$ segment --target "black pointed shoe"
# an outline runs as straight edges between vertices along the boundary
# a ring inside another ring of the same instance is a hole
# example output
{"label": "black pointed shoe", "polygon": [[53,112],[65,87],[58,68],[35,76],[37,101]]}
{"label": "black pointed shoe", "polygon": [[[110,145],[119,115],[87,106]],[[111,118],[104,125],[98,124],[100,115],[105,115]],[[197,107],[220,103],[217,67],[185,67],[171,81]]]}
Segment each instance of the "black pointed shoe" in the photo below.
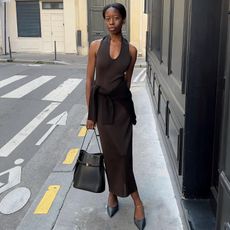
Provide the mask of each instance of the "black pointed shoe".
{"label": "black pointed shoe", "polygon": [[107,205],[107,213],[109,217],[113,217],[119,209],[119,206],[117,202],[117,205],[114,207],[109,207],[109,205]]}
{"label": "black pointed shoe", "polygon": [[143,230],[144,229],[146,225],[146,221],[145,218],[144,218],[140,220],[138,220],[134,218],[134,222],[137,227],[139,230]]}
{"label": "black pointed shoe", "polygon": [[[134,217],[134,222],[136,226],[139,230],[143,230],[144,229],[146,225],[146,220],[144,216],[144,218],[139,220],[135,218],[135,214]],[[143,205],[137,205],[136,208],[141,208],[139,207],[143,208]]]}

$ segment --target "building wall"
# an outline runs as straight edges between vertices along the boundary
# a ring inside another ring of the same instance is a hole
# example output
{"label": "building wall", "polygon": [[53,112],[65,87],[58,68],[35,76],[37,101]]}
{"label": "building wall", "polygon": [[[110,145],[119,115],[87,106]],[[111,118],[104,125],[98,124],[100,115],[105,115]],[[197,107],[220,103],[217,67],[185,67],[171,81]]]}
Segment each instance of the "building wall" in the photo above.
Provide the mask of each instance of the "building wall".
{"label": "building wall", "polygon": [[[179,0],[173,1],[165,1],[163,5],[161,0],[155,0],[153,1],[148,1],[149,5],[148,14],[149,18],[148,37],[148,53],[147,57],[149,66],[148,70],[148,74],[151,86],[153,89],[153,96],[160,123],[166,139],[169,153],[173,160],[180,184],[181,191],[186,198],[205,198],[209,197],[212,177],[212,163],[216,101],[216,90],[218,63],[218,59],[220,22],[220,14],[221,2],[217,2],[207,5],[208,0],[204,0],[201,4],[198,0],[193,0],[193,4],[189,6],[188,2]],[[210,21],[211,14],[215,14],[214,15]]]}
{"label": "building wall", "polygon": [[130,41],[138,50],[138,54],[141,56],[145,56],[146,50],[146,40],[147,20],[147,16],[148,15],[144,14],[144,1],[140,0],[131,0],[130,3]]}
{"label": "building wall", "polygon": [[[230,166],[230,109],[230,0],[224,0],[222,6],[221,31],[222,37],[221,35],[220,58],[219,73],[220,79],[217,85],[220,85],[222,79],[224,82],[224,87],[220,88],[219,92],[222,91],[222,95],[218,97],[220,106],[218,107],[222,110],[220,118],[221,122],[221,126],[220,130],[217,134],[220,140],[218,148],[220,155],[218,161],[219,183],[218,190],[217,213],[217,222],[216,229],[230,229]],[[217,114],[219,111],[217,109]]]}
{"label": "building wall", "polygon": [[22,38],[18,37],[17,30],[16,2],[14,1],[10,1],[7,6],[8,15],[7,19],[8,23],[9,34],[11,42],[11,45],[12,51],[18,52],[25,51],[30,51],[39,52],[42,48],[42,39],[40,38]]}
{"label": "building wall", "polygon": [[[18,37],[17,26],[16,1],[9,1],[8,10],[9,34],[11,38],[12,47],[12,51],[17,52],[54,52],[54,40],[57,41],[57,52],[76,53],[76,40],[75,36],[76,20],[75,21],[76,15],[75,0],[64,0],[64,10],[48,10],[42,9],[42,2],[40,2],[40,9],[41,31],[41,37],[31,38],[33,37]],[[55,38],[51,37],[51,23],[53,22],[52,26],[57,26],[57,20],[63,25],[63,35],[61,35],[62,31],[52,28],[57,34],[59,32]],[[63,24],[61,21],[59,20],[63,20]]]}
{"label": "building wall", "polygon": [[65,35],[65,48],[64,52],[69,53],[76,53],[76,13],[76,7],[75,0],[65,0],[63,1],[64,5],[64,17]]}
{"label": "building wall", "polygon": [[[63,21],[64,31],[63,38],[61,38],[61,31],[57,36],[57,40],[59,39],[59,43],[57,42],[57,52],[76,53],[86,55],[88,51],[88,47],[89,43],[88,41],[87,22],[87,15],[88,11],[87,6],[87,0],[63,0],[64,10],[46,10],[42,9],[42,3],[40,0],[41,28],[41,37],[33,38],[18,37],[17,28],[16,1],[12,0],[7,6],[8,13],[7,17],[8,21],[9,35],[11,39],[12,47],[12,51],[17,52],[53,52],[53,40],[49,38],[49,26],[50,28],[49,15],[47,14],[52,14],[54,19],[53,21],[54,27],[56,22],[55,17],[62,21],[61,16],[63,11]],[[138,50],[139,55],[144,56],[145,52],[145,39],[147,23],[147,16],[143,13],[144,9],[144,4],[143,0],[132,0],[130,3],[130,42],[136,46]],[[81,30],[81,46],[77,48],[77,30]],[[52,41],[49,45],[49,40]],[[61,46],[61,40],[63,44]],[[58,33],[58,30],[55,31]]]}
{"label": "building wall", "polygon": [[77,8],[76,19],[77,25],[76,30],[80,30],[81,32],[82,37],[81,38],[82,42],[82,46],[80,47],[78,47],[78,53],[84,55],[86,55],[88,52],[88,47],[89,45],[88,40],[87,23],[88,25],[87,8],[87,1],[85,0],[77,0],[76,3],[76,10]]}
{"label": "building wall", "polygon": [[[147,72],[148,84],[154,106],[161,129],[162,135],[180,193],[183,206],[186,210],[185,213],[193,229],[197,229],[199,225],[197,219],[192,210],[195,206],[186,205],[186,200],[192,203],[195,199],[197,207],[202,207],[198,201],[205,201],[212,209],[204,210],[205,218],[200,216],[200,220],[207,218],[208,221],[204,222],[205,229],[230,229],[230,145],[229,118],[230,110],[229,101],[230,73],[229,57],[230,37],[230,0],[213,1],[205,0],[193,0],[189,1],[175,0],[160,0],[146,0],[148,17],[147,58],[148,65]],[[217,207],[217,227],[214,226],[215,212]]]}

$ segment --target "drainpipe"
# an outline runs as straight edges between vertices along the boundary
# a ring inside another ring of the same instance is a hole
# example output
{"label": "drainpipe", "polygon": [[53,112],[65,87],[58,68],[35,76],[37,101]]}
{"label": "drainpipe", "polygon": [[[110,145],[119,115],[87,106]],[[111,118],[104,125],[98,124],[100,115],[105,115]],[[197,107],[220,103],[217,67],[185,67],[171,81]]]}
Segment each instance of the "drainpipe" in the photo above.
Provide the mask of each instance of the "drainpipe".
{"label": "drainpipe", "polygon": [[9,1],[11,0],[0,0],[0,3],[2,3],[2,8],[3,6],[2,10],[3,12],[2,21],[3,19],[2,24],[2,37],[4,45],[4,53],[6,56],[7,52],[7,3],[11,2]]}
{"label": "drainpipe", "polygon": [[4,46],[5,56],[7,54],[6,47],[7,42],[6,37],[7,36],[6,33],[6,2],[4,2]]}

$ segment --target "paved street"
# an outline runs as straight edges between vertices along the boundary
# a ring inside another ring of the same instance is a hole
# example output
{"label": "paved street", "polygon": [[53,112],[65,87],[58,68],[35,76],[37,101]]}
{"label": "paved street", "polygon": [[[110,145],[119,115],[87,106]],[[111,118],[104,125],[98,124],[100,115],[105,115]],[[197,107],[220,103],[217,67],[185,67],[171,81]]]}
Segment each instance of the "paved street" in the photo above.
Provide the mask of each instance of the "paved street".
{"label": "paved street", "polygon": [[[1,202],[6,201],[7,210],[3,210],[8,213],[0,214],[1,230],[8,230],[15,229],[20,223],[22,219],[37,196],[41,188],[53,170],[61,165],[67,154],[70,145],[76,146],[77,142],[72,137],[77,135],[80,125],[86,113],[85,98],[84,94],[86,65],[57,65],[21,63],[0,63],[0,159],[0,208]],[[137,68],[134,72],[133,84],[140,82],[144,82],[143,72],[143,68]],[[66,170],[72,172],[73,162],[68,166],[57,170]],[[66,124],[58,124],[65,122],[66,116],[66,111],[68,113]],[[52,119],[59,118],[59,123]],[[13,199],[13,207],[7,207],[11,205]],[[27,188],[21,191],[20,188]],[[71,179],[70,175],[67,180]],[[47,137],[43,137],[47,133]],[[12,195],[14,191],[16,195]],[[18,209],[17,213],[14,209]]]}
{"label": "paved street", "polygon": [[[14,162],[18,159],[23,159],[21,181],[20,185],[29,188],[31,192],[31,196],[29,202],[26,207],[15,213],[7,216],[0,216],[2,229],[15,229],[31,203],[52,170],[65,152],[66,142],[60,143],[66,130],[66,126],[57,126],[50,136],[41,145],[35,145],[52,126],[46,123],[67,110],[68,116],[72,109],[77,109],[75,120],[78,127],[81,120],[85,113],[84,81],[85,75],[85,68],[75,68],[74,66],[54,65],[5,64],[1,64],[0,67],[0,154],[1,159],[0,164],[1,173],[15,166]],[[8,179],[8,173],[0,178],[1,183],[7,183]],[[7,192],[1,191],[0,195],[1,199]],[[8,191],[13,190],[9,188]]]}

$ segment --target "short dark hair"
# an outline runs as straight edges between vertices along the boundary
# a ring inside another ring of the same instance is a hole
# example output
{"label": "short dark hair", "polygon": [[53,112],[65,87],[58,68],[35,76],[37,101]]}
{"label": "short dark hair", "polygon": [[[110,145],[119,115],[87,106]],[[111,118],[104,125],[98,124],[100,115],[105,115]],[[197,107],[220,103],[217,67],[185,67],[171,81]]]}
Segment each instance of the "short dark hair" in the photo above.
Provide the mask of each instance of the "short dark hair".
{"label": "short dark hair", "polygon": [[124,6],[125,5],[123,5],[120,3],[111,3],[113,4],[109,4],[104,7],[103,10],[102,15],[103,13],[103,17],[105,20],[105,14],[108,9],[112,7],[113,8],[117,9],[121,15],[123,20],[126,19],[126,10]]}

